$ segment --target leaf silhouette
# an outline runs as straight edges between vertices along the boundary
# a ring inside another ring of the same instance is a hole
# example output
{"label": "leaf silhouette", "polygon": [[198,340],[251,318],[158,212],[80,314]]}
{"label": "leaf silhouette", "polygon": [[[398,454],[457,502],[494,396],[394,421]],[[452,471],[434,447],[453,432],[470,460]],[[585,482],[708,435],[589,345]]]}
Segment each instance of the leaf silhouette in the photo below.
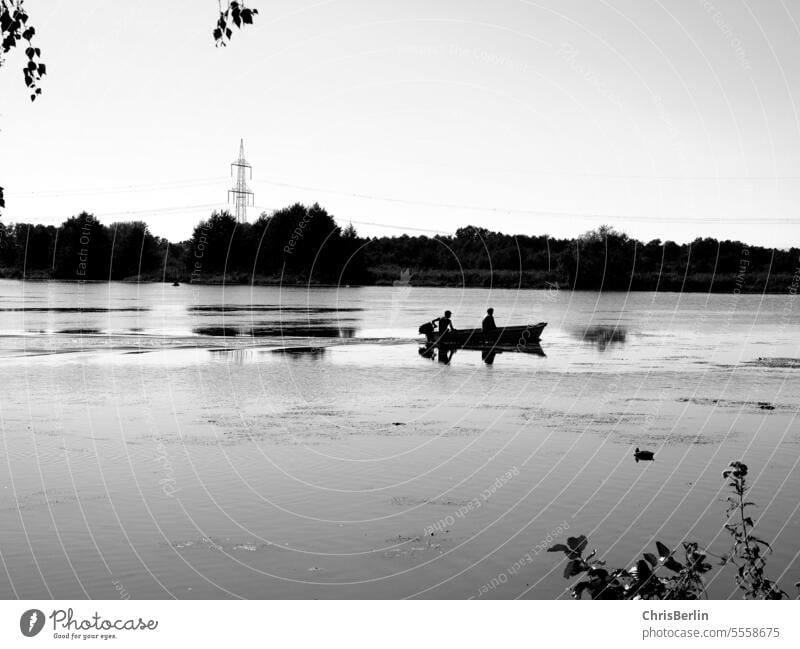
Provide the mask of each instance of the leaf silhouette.
{"label": "leaf silhouette", "polygon": [[581,573],[584,569],[581,561],[576,559],[568,562],[566,566],[565,565],[564,576],[565,578],[569,578],[573,576]]}
{"label": "leaf silhouette", "polygon": [[565,553],[569,553],[570,549],[566,546],[562,544],[557,544],[547,549],[547,552],[558,552],[560,551]]}
{"label": "leaf silhouette", "polygon": [[577,537],[568,537],[567,544],[569,547],[572,555],[576,557],[580,557],[588,544],[588,538],[584,535]]}

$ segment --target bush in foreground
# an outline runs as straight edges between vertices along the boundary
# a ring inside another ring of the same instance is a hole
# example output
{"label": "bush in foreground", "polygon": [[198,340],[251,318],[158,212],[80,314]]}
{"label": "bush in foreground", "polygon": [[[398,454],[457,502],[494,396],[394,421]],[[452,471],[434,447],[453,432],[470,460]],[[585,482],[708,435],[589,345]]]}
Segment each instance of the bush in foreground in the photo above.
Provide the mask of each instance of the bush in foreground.
{"label": "bush in foreground", "polygon": [[[656,541],[657,554],[645,552],[632,568],[607,569],[605,561],[595,558],[597,550],[584,557],[588,542],[587,536],[569,537],[566,544],[557,544],[549,548],[547,552],[564,552],[567,562],[563,576],[568,579],[580,575],[584,578],[572,586],[571,591],[574,598],[581,599],[585,592],[592,599],[616,600],[635,599],[668,600],[688,600],[707,599],[704,576],[714,568],[707,558],[711,554],[704,550],[695,542],[683,542],[682,553]],[[736,568],[736,583],[746,599],[788,599],[788,595],[766,574],[766,557],[771,551],[770,544],[754,535],[754,522],[747,512],[755,503],[745,501],[747,466],[739,461],[730,464],[730,468],[722,474],[734,492],[728,499],[726,530],[732,535],[733,543],[728,555],[716,557],[721,565],[732,563]]]}

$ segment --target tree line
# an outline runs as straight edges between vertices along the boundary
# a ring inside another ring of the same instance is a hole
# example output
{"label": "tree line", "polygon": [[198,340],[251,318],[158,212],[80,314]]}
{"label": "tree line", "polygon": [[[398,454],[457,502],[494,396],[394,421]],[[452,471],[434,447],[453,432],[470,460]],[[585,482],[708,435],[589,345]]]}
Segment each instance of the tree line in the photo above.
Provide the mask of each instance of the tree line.
{"label": "tree line", "polygon": [[703,237],[685,244],[656,240],[643,243],[605,225],[576,238],[504,234],[473,226],[460,227],[454,235],[430,236],[360,237],[351,224],[342,228],[322,206],[295,204],[268,214],[263,212],[253,223],[238,223],[227,211],[216,211],[196,226],[190,239],[175,244],[152,234],[142,221],[103,224],[86,212],[65,220],[59,227],[24,223],[0,224],[0,276],[14,278],[45,278],[75,280],[116,280],[253,283],[286,283],[391,285],[401,281],[413,285],[547,288],[552,287],[593,290],[641,290],[737,292],[796,292],[800,283],[800,251],[797,247],[780,250]]}

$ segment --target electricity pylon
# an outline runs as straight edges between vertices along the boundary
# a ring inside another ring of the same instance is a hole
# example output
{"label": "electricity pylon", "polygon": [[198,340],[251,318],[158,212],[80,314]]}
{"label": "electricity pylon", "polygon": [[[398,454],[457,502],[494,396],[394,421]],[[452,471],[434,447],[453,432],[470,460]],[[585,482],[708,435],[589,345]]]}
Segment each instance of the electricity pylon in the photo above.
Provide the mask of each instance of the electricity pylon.
{"label": "electricity pylon", "polygon": [[250,169],[250,177],[252,180],[252,167],[246,160],[244,156],[243,145],[243,140],[240,140],[240,149],[238,159],[231,164],[232,172],[234,167],[236,168],[235,176],[236,178],[236,185],[228,191],[228,200],[230,200],[232,194],[235,207],[235,215],[238,223],[247,223],[247,207],[249,203],[254,205],[254,195],[247,185],[246,180],[246,169]]}

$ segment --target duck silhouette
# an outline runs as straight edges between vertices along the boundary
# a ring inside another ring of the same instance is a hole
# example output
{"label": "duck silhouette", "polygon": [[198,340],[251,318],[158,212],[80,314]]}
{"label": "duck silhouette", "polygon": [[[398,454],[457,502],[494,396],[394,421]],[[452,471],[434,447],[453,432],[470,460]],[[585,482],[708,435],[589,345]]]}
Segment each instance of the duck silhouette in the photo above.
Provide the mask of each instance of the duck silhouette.
{"label": "duck silhouette", "polygon": [[641,460],[642,461],[654,461],[654,453],[650,451],[646,451],[640,450],[637,446],[634,453],[635,459],[637,463]]}

